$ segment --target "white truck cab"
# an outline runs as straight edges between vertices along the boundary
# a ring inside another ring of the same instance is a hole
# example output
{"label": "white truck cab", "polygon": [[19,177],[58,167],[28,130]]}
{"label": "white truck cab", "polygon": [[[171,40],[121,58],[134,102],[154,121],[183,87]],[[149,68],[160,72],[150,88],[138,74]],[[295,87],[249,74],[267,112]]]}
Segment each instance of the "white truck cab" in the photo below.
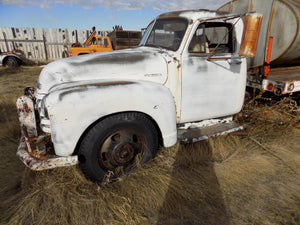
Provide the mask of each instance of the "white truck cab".
{"label": "white truck cab", "polygon": [[[247,44],[241,49],[242,42],[247,32],[240,15],[220,14],[214,11],[202,10],[190,10],[162,14],[150,23],[145,32],[140,44],[137,48],[110,52],[98,53],[58,60],[47,65],[40,74],[37,85],[37,91],[27,87],[24,95],[18,99],[17,104],[22,132],[22,137],[17,154],[26,165],[35,170],[41,170],[63,166],[79,164],[86,177],[96,182],[100,182],[104,179],[114,179],[129,172],[154,157],[159,146],[170,147],[178,141],[193,142],[242,129],[242,127],[232,121],[232,116],[241,110],[245,93],[247,70],[246,53],[253,53]],[[253,32],[253,24],[261,15],[251,14],[253,18],[251,32]]]}

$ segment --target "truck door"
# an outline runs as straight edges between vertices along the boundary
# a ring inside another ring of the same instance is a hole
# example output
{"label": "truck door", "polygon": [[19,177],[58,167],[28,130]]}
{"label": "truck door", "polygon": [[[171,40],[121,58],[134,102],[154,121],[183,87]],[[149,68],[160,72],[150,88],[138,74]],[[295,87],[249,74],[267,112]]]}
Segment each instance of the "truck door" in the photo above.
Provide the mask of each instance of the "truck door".
{"label": "truck door", "polygon": [[201,22],[187,42],[186,48],[183,52],[182,57],[182,92],[181,123],[185,122],[198,121],[210,118],[216,118],[234,114],[240,111],[243,103],[246,81],[246,59],[238,57],[238,51],[237,46],[239,46],[241,37],[237,38],[233,24],[224,22]]}

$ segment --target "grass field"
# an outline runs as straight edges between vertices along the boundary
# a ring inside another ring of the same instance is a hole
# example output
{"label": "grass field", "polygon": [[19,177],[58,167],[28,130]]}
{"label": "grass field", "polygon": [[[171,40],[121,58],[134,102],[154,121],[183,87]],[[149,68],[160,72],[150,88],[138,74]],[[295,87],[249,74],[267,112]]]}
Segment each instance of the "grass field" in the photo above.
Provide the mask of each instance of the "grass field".
{"label": "grass field", "polygon": [[78,167],[60,168],[48,171],[34,172],[26,168],[16,156],[16,152],[20,135],[15,106],[16,99],[26,86],[34,86],[41,68],[37,67],[22,67],[14,70],[0,68],[0,206],[0,224],[131,224],[185,224],[189,225],[200,224],[234,225],[247,224],[300,224],[300,126],[299,122],[300,116],[291,105],[290,99],[284,100],[278,103],[266,104],[255,102],[237,116],[247,132],[249,136],[222,136],[191,145],[177,145],[171,148],[162,148],[155,159],[133,173],[113,184],[97,185],[86,180]]}

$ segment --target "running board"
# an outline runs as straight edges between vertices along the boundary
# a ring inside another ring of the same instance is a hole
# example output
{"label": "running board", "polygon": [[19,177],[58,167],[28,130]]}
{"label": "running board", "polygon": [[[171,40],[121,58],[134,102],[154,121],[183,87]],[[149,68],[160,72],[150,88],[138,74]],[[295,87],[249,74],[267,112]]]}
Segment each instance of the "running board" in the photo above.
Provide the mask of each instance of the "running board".
{"label": "running board", "polygon": [[232,122],[222,123],[204,127],[198,127],[186,129],[178,128],[178,134],[177,132],[178,139],[180,142],[185,143],[193,143],[204,140],[214,137],[238,131],[243,129],[243,126],[235,122],[231,121]]}

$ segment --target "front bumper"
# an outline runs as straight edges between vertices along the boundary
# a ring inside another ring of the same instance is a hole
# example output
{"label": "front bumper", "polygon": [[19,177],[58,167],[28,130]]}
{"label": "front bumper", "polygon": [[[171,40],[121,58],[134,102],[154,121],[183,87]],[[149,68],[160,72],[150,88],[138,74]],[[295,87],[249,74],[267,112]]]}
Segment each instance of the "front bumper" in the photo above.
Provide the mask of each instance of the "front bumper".
{"label": "front bumper", "polygon": [[59,167],[72,166],[78,164],[78,155],[72,156],[61,157],[57,156],[48,154],[41,154],[37,155],[37,153],[29,153],[27,147],[28,143],[26,143],[25,137],[22,137],[20,141],[19,146],[17,151],[17,155],[24,164],[28,167],[33,170],[39,171],[42,170],[51,169]]}
{"label": "front bumper", "polygon": [[54,149],[51,140],[51,135],[44,133],[38,128],[41,120],[38,112],[37,107],[35,107],[35,100],[32,96],[28,95],[24,95],[17,100],[17,104],[19,119],[21,126],[22,135],[17,152],[17,155],[26,166],[33,170],[41,170],[52,169],[58,167],[72,166],[78,164],[78,155],[70,156],[66,156],[62,157],[54,154]]}

